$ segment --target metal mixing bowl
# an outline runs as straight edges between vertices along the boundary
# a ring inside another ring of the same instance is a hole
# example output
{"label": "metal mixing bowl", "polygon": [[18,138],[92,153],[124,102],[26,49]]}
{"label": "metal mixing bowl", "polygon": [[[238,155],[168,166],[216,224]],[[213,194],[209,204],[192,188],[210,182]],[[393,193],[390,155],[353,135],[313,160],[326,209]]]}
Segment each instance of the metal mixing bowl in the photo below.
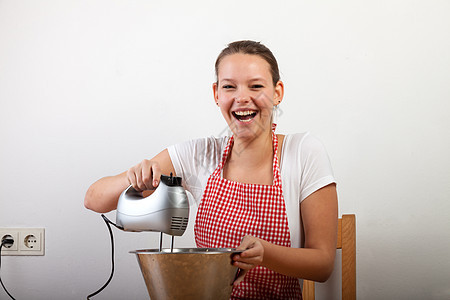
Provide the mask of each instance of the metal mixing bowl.
{"label": "metal mixing bowl", "polygon": [[243,252],[230,248],[179,248],[174,250],[166,249],[161,250],[157,249],[139,250],[130,252],[136,254],[151,300],[166,299],[229,299],[231,294],[232,284],[236,274],[237,268],[231,265],[231,256],[235,253]]}

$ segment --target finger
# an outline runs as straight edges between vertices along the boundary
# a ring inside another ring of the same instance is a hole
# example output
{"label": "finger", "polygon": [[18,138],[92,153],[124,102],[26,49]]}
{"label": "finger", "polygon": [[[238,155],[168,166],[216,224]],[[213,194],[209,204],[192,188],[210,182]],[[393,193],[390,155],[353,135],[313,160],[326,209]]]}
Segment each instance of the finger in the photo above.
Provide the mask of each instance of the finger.
{"label": "finger", "polygon": [[237,267],[244,270],[248,270],[253,268],[256,267],[256,264],[249,263],[241,261],[235,261],[233,264],[233,266]]}
{"label": "finger", "polygon": [[129,169],[127,173],[127,177],[129,184],[133,186],[133,188],[138,189],[137,187],[136,178],[135,174],[134,167],[133,167]]}
{"label": "finger", "polygon": [[141,163],[137,165],[135,169],[136,182],[136,186],[138,191],[142,191],[146,190],[145,184],[143,183],[142,170],[142,163]]}
{"label": "finger", "polygon": [[[248,265],[257,266],[255,265],[260,265],[262,262],[262,257],[259,255],[254,256],[245,258],[244,258],[240,256],[233,259],[233,265],[237,266],[241,266],[244,268],[248,267]],[[239,265],[242,264],[244,265]],[[236,263],[238,264],[235,264]]]}
{"label": "finger", "polygon": [[243,280],[245,276],[248,271],[249,270],[239,269],[238,268],[238,273],[235,275],[237,275],[235,279],[232,284],[235,286],[239,285],[239,283]]}
{"label": "finger", "polygon": [[253,246],[248,248],[240,254],[240,257],[244,259],[246,258],[250,258],[255,257],[260,255],[261,251],[259,248],[255,247],[254,246],[253,248],[254,244],[251,245]]}
{"label": "finger", "polygon": [[153,187],[156,188],[159,184],[159,182],[162,172],[159,166],[159,164],[155,163],[153,164],[152,165],[153,183]]}
{"label": "finger", "polygon": [[152,174],[152,164],[150,161],[146,160],[145,159],[142,163],[142,167],[141,174],[142,182],[145,187],[146,190],[150,190],[153,189],[152,180],[153,175]]}
{"label": "finger", "polygon": [[238,255],[237,255],[233,257],[233,261],[245,263],[249,264],[258,265],[262,263],[264,254],[264,249],[260,241],[256,240],[255,242],[251,243],[247,249]]}

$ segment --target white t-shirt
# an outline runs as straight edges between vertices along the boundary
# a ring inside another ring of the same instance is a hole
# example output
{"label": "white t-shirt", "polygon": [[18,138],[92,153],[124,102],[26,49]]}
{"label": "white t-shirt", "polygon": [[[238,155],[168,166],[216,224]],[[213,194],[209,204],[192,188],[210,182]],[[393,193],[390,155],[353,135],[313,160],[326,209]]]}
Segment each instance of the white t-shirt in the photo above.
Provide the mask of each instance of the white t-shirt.
{"label": "white t-shirt", "polygon": [[[285,200],[292,247],[301,247],[301,234],[300,203],[312,193],[325,186],[335,182],[330,162],[323,144],[317,139],[308,133],[300,133],[286,135],[283,142],[280,164],[283,195]],[[182,177],[185,189],[192,194],[190,206],[189,226],[187,230],[193,228],[198,206],[202,198],[209,177],[216,168],[221,160],[223,152],[230,137],[207,137],[169,146],[168,151],[177,176]]]}

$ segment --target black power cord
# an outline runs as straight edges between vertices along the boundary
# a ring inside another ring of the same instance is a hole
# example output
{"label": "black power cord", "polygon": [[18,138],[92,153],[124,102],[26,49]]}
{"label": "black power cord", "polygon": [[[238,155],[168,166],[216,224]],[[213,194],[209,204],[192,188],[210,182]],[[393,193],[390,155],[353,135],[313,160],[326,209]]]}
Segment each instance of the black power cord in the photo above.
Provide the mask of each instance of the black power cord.
{"label": "black power cord", "polygon": [[[5,245],[5,247],[9,246],[10,247],[13,245],[14,241],[12,238],[3,238],[0,245],[0,271],[1,269],[1,250]],[[0,282],[3,288],[8,295],[11,299],[15,300],[15,299],[8,291],[2,281],[0,275]]]}
{"label": "black power cord", "polygon": [[[106,282],[100,289],[93,293],[87,296],[87,299],[90,300],[90,298],[95,296],[105,289],[113,278],[115,265],[114,254],[114,242],[112,230],[110,224],[111,224],[117,228],[123,230],[123,227],[117,225],[111,221],[104,215],[103,214],[101,215],[106,224],[109,231],[111,243],[111,247],[112,267],[110,276]],[[15,241],[11,238],[5,238],[1,240],[0,249],[0,272],[1,270],[1,251],[3,247],[11,247]],[[16,300],[15,299],[8,291],[2,281],[0,275],[0,282],[3,288],[8,295],[12,300]]]}
{"label": "black power cord", "polygon": [[109,231],[111,243],[111,261],[112,266],[111,271],[111,273],[109,278],[103,286],[95,292],[87,296],[87,300],[90,300],[90,298],[95,296],[105,289],[113,278],[115,266],[114,251],[114,242],[112,230],[110,224],[114,226],[119,229],[123,230],[123,227],[117,225],[111,221],[103,214],[101,215],[106,224]]}

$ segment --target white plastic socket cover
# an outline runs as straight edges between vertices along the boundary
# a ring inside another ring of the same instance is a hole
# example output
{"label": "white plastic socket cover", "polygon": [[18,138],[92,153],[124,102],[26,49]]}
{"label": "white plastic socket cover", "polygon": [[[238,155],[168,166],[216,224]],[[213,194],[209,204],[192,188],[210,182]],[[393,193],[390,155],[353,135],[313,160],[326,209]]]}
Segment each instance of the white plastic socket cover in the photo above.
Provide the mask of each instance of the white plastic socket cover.
{"label": "white plastic socket cover", "polygon": [[0,228],[0,240],[4,237],[8,235],[12,236],[14,240],[14,244],[10,248],[2,247],[2,256],[5,255],[44,255],[45,245],[45,228]]}

